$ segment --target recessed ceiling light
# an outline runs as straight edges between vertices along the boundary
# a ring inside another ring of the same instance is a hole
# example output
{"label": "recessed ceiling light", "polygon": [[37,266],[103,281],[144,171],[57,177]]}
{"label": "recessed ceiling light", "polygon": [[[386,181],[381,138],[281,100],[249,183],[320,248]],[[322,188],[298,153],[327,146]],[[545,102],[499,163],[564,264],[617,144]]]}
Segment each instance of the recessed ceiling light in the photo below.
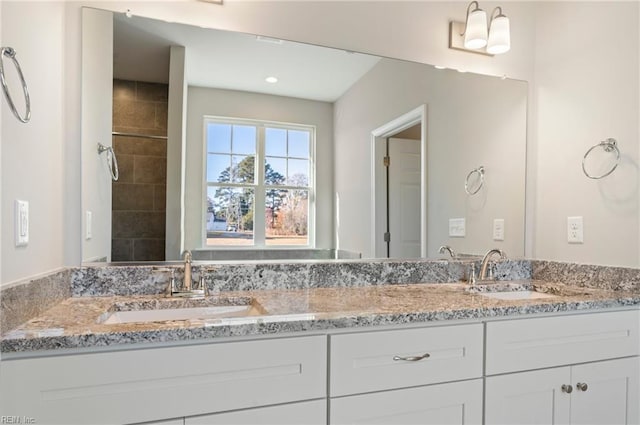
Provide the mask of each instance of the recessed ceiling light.
{"label": "recessed ceiling light", "polygon": [[434,68],[441,70],[446,69],[446,67],[444,66],[438,65],[434,65]]}
{"label": "recessed ceiling light", "polygon": [[280,45],[283,44],[283,40],[270,37],[262,36],[258,35],[257,37],[256,35],[256,40],[260,42],[263,42],[267,43]]}
{"label": "recessed ceiling light", "polygon": [[279,79],[273,76],[268,76],[270,77],[265,78],[265,81],[269,83],[277,83]]}

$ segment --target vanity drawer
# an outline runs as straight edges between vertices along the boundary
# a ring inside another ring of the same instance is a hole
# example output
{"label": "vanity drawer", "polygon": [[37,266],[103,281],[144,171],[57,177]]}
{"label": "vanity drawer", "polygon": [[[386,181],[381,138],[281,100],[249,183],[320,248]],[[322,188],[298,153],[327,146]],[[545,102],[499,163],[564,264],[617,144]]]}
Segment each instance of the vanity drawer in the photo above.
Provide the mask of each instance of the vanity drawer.
{"label": "vanity drawer", "polygon": [[487,323],[486,338],[486,375],[594,361],[627,356],[638,355],[640,350],[638,334],[640,325],[640,311],[633,311],[583,314],[529,319],[522,319],[491,322]]}
{"label": "vanity drawer", "polygon": [[41,423],[87,424],[104,423],[132,423],[195,415],[326,397],[326,336],[311,336],[306,337],[223,343],[63,356],[3,361],[1,365],[3,414],[34,417]]}
{"label": "vanity drawer", "polygon": [[[483,324],[462,325],[387,331],[380,331],[335,335],[330,336],[330,396],[332,397],[457,380],[482,377],[483,333]],[[410,357],[418,358],[422,356],[426,357],[413,361],[399,359]]]}

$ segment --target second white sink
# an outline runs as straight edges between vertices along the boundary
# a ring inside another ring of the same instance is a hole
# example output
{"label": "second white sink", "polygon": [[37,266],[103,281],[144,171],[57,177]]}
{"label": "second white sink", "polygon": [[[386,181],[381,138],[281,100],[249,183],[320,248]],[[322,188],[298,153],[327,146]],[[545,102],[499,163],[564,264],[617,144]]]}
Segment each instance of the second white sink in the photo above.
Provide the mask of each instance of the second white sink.
{"label": "second white sink", "polygon": [[479,295],[490,298],[504,300],[515,300],[532,299],[553,298],[557,297],[554,295],[532,291],[526,290],[524,291],[519,291],[497,292],[487,292],[477,293]]}

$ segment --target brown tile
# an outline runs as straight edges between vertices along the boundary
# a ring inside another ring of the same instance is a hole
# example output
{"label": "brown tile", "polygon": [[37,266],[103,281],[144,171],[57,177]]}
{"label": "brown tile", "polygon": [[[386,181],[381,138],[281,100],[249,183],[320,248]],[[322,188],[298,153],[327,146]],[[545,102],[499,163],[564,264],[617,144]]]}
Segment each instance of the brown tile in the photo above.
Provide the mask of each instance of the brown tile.
{"label": "brown tile", "polygon": [[119,153],[117,147],[116,147],[115,151],[118,165],[119,175],[118,181],[113,183],[114,186],[119,184],[126,183],[133,183],[134,179],[134,156]]}
{"label": "brown tile", "polygon": [[166,185],[154,185],[154,211],[166,211]]}
{"label": "brown tile", "polygon": [[168,102],[168,84],[157,83],[137,82],[136,84],[137,88],[136,95],[136,100],[143,101],[163,102],[166,103]]}
{"label": "brown tile", "polygon": [[136,239],[134,242],[134,252],[133,261],[165,261],[165,239]]}
{"label": "brown tile", "polygon": [[135,156],[134,161],[134,183],[166,184],[166,158],[155,157]]}
{"label": "brown tile", "polygon": [[167,127],[168,115],[168,103],[156,103],[156,110],[155,127],[166,131]]}
{"label": "brown tile", "polygon": [[120,100],[127,100],[134,101],[136,97],[136,83],[133,81],[114,79],[113,82],[113,98]]}
{"label": "brown tile", "polygon": [[112,239],[111,252],[111,261],[133,261],[133,239]]}
{"label": "brown tile", "polygon": [[166,157],[166,140],[162,140],[136,137],[114,136],[114,144],[116,153],[142,155],[151,156]]}
{"label": "brown tile", "polygon": [[112,211],[112,238],[156,238],[161,239],[165,237],[165,212],[147,212],[125,211]]}
{"label": "brown tile", "polygon": [[124,184],[113,184],[112,199],[112,209],[115,211],[129,210],[146,211],[150,211],[154,209],[154,185]]}
{"label": "brown tile", "polygon": [[133,102],[126,100],[114,99],[113,104],[113,127],[118,127],[123,126],[141,129],[137,132],[145,134],[142,129],[155,128],[155,103],[151,102],[143,102],[137,101]]}

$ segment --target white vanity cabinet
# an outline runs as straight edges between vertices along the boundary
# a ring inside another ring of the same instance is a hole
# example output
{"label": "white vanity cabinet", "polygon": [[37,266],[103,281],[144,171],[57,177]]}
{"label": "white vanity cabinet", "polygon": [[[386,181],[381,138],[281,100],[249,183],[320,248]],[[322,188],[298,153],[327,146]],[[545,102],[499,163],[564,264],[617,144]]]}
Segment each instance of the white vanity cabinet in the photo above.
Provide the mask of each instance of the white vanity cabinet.
{"label": "white vanity cabinet", "polygon": [[184,425],[254,425],[258,424],[265,425],[327,425],[326,413],[327,415],[326,399],[319,400],[250,409],[185,418]]}
{"label": "white vanity cabinet", "polygon": [[2,384],[1,395],[4,415],[32,416],[38,423],[55,424],[123,424],[153,421],[308,400],[321,399],[325,404],[326,394],[327,359],[326,335],[296,337],[119,351],[115,352],[68,355],[2,361],[0,373],[3,382],[12,382],[12,386]]}
{"label": "white vanity cabinet", "polygon": [[640,396],[639,386],[640,368],[638,329],[640,325],[640,312],[636,311],[599,313],[554,317],[491,322],[487,323],[486,346],[485,421],[486,425],[501,424],[636,424],[640,422],[639,410]]}
{"label": "white vanity cabinet", "polygon": [[330,424],[481,424],[482,418],[483,324],[472,324],[330,335]]}

